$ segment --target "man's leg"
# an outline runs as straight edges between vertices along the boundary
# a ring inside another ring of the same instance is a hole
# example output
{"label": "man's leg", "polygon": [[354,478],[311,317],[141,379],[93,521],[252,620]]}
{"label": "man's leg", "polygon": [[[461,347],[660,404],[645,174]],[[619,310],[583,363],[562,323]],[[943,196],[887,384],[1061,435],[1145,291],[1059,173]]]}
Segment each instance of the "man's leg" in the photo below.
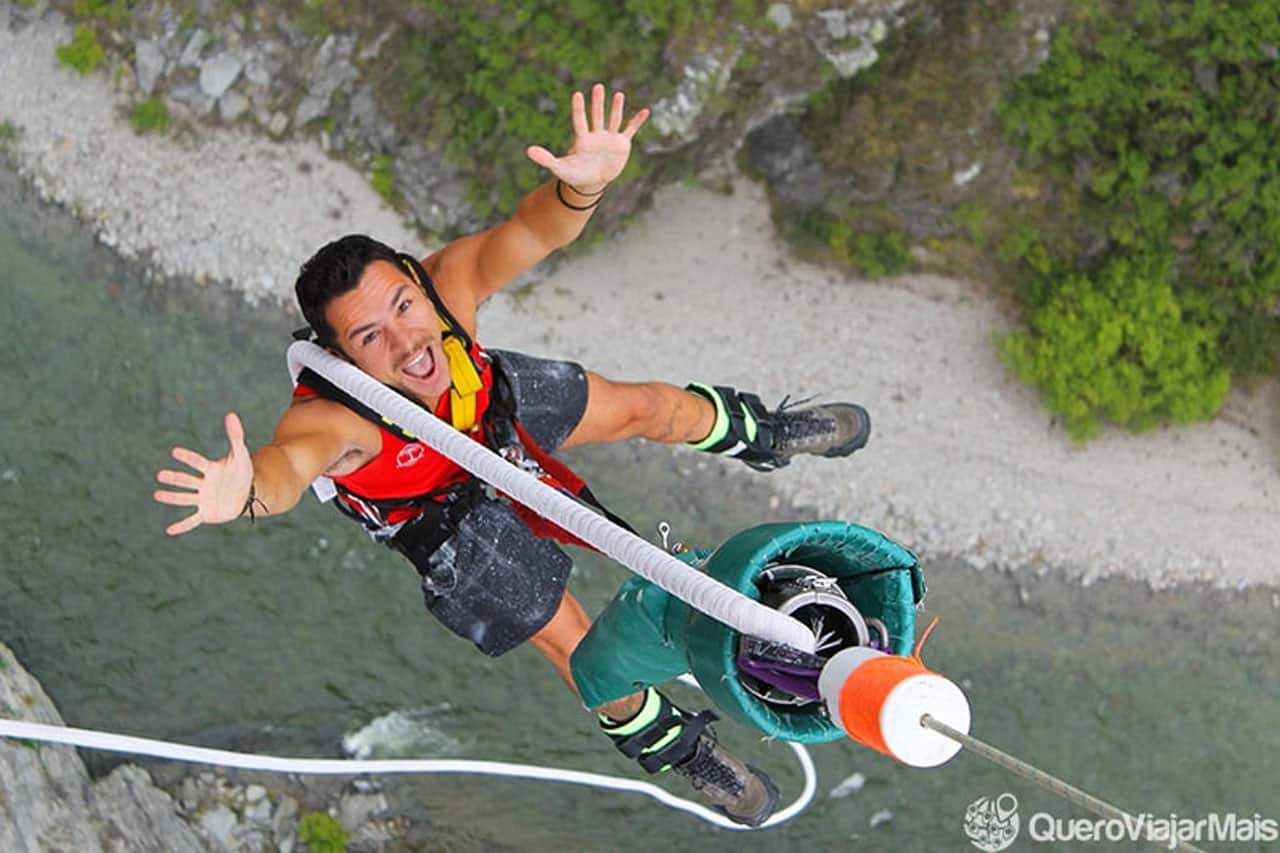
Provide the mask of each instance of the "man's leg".
{"label": "man's leg", "polygon": [[[566,592],[555,615],[529,642],[549,661],[569,687],[576,695],[577,689],[570,670],[570,656],[590,627],[590,621],[581,605],[571,593]],[[640,710],[644,697],[644,692],[638,692],[598,707],[596,711],[618,721],[630,719]]]}
{"label": "man's leg", "polygon": [[582,418],[564,443],[564,447],[624,440],[637,437],[664,443],[695,442],[705,438],[716,424],[716,407],[706,398],[670,384],[654,382],[635,383],[615,382],[586,370],[588,392],[586,408]]}
{"label": "man's leg", "polygon": [[584,413],[562,446],[609,442],[638,437],[665,443],[683,442],[699,450],[732,456],[757,469],[767,471],[788,465],[791,457],[801,453],[830,457],[846,456],[863,447],[870,436],[870,420],[864,408],[850,403],[821,404],[802,409],[782,407],[769,412],[755,394],[739,393],[732,388],[694,383],[684,389],[663,382],[630,383],[614,382],[586,370],[587,398]]}
{"label": "man's leg", "polygon": [[[595,708],[601,728],[627,757],[637,760],[650,774],[671,768],[707,797],[712,807],[739,823],[758,827],[775,811],[779,791],[765,774],[743,763],[719,746],[708,724],[715,718],[709,713],[693,715],[677,707],[652,687]],[[556,615],[530,640],[536,649],[552,664],[576,695],[577,691],[568,662],[573,651],[586,634],[591,622],[574,596],[566,591]]]}

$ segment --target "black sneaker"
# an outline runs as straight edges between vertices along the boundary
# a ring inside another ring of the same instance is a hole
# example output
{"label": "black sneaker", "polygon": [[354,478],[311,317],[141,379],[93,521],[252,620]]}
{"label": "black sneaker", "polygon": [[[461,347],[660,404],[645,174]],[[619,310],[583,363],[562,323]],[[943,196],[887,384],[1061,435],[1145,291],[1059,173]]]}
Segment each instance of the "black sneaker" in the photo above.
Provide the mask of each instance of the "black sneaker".
{"label": "black sneaker", "polygon": [[737,823],[757,828],[765,823],[775,810],[779,799],[779,790],[767,775],[753,766],[744,763],[719,746],[711,729],[707,728],[701,732],[692,755],[683,762],[673,765],[673,770],[684,778],[710,802],[712,808]]}
{"label": "black sneaker", "polygon": [[706,397],[728,414],[730,426],[728,434],[720,441],[700,449],[737,458],[754,469],[767,472],[786,466],[794,455],[803,453],[831,458],[847,456],[866,445],[871,431],[869,415],[863,407],[852,403],[831,403],[802,408],[789,407],[785,399],[776,410],[769,412],[756,394],[741,393],[730,387],[690,384],[687,389]]}
{"label": "black sneaker", "polygon": [[627,735],[619,735],[612,730],[624,725],[606,724],[602,718],[602,727],[623,754],[634,759],[650,774],[671,769],[683,777],[710,802],[712,808],[735,822],[754,827],[762,825],[777,808],[779,791],[766,774],[736,758],[719,746],[709,724],[717,718],[712,711],[690,714],[676,706],[658,691],[648,687],[646,701],[654,701],[653,719],[642,728]]}

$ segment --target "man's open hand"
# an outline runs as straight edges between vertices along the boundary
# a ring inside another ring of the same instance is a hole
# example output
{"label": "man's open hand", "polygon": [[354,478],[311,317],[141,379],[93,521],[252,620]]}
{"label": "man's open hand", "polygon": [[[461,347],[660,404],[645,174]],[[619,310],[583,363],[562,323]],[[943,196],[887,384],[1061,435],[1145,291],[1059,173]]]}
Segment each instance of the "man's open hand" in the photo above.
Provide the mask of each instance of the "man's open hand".
{"label": "man's open hand", "polygon": [[225,428],[230,447],[229,453],[220,460],[211,460],[189,449],[175,446],[172,451],[173,458],[194,470],[196,474],[172,470],[159,470],[156,478],[159,483],[185,490],[181,491],[156,490],[153,495],[155,500],[164,504],[195,507],[195,512],[165,528],[169,536],[186,533],[204,523],[221,523],[233,520],[242,514],[252,485],[254,471],[251,456],[245,443],[243,426],[235,413],[227,413],[225,420]]}
{"label": "man's open hand", "polygon": [[541,146],[530,146],[527,150],[528,158],[548,170],[564,183],[583,194],[596,194],[621,173],[629,157],[632,138],[651,113],[647,108],[638,111],[623,128],[625,95],[620,91],[614,93],[607,123],[605,113],[605,86],[597,84],[591,89],[591,112],[589,124],[583,94],[576,91],[570,100],[574,140],[568,152],[562,157],[557,157]]}

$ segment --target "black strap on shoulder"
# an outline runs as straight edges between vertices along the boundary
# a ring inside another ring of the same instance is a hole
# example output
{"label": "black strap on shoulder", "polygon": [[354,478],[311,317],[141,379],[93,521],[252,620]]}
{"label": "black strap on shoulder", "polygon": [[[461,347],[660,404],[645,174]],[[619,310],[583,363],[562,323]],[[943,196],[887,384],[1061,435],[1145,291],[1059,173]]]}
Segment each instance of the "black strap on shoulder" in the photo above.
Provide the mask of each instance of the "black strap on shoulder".
{"label": "black strap on shoulder", "polygon": [[322,397],[340,403],[376,425],[386,429],[402,441],[412,442],[418,440],[392,421],[383,417],[373,409],[341,389],[319,374],[309,368],[303,368],[298,377],[298,383],[314,390]]}
{"label": "black strap on shoulder", "polygon": [[[431,515],[432,504],[457,500],[453,496],[464,491],[465,483],[438,489],[426,494],[397,499],[375,499],[357,493],[334,481],[334,486],[341,495],[350,497],[372,509],[377,518],[367,516],[340,498],[333,502],[339,511],[374,532],[380,530],[387,515],[395,509],[418,508]],[[339,403],[405,442],[415,442],[419,440],[398,426],[309,368],[303,368],[298,377],[298,383],[314,390],[321,396]],[[466,500],[464,509],[469,510],[476,501]],[[460,521],[463,513],[461,503],[456,521]],[[477,481],[465,481],[474,482],[477,490],[483,489]]]}
{"label": "black strap on shoulder", "polygon": [[457,336],[463,343],[468,353],[472,350],[473,342],[470,336],[448,309],[439,295],[433,281],[417,259],[408,254],[399,253],[398,257],[405,268],[422,288],[432,303],[436,311],[449,327],[448,333]]}

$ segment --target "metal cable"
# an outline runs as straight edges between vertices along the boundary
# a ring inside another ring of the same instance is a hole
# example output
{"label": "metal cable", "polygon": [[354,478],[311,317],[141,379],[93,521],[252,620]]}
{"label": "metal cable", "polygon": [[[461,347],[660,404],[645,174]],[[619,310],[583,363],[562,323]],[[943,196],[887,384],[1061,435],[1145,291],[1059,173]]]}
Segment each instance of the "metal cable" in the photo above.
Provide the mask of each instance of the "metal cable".
{"label": "metal cable", "polygon": [[[1062,797],[1072,803],[1106,818],[1120,820],[1132,826],[1138,822],[1138,818],[1112,805],[972,736],[958,731],[935,719],[926,713],[920,720],[922,726],[960,743],[964,748]],[[1151,839],[1150,843],[1169,849],[1191,853],[1207,853],[1202,849],[1182,841],[1175,841],[1173,846]]]}

